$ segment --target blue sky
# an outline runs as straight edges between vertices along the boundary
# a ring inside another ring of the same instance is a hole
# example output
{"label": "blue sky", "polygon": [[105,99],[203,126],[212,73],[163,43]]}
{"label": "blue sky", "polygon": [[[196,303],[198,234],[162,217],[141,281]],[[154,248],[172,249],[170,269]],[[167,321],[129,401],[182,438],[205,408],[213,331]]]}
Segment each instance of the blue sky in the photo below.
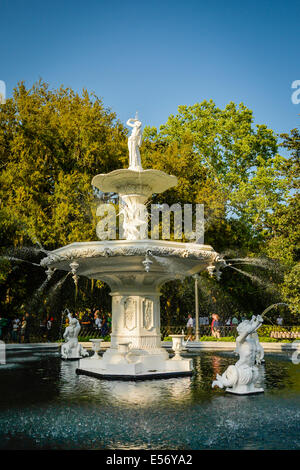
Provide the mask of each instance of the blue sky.
{"label": "blue sky", "polygon": [[291,104],[292,82],[300,78],[300,2],[286,1],[204,1],[200,0],[170,1],[152,1],[88,0],[81,2],[74,0],[46,1],[26,0],[0,0],[1,13],[0,40],[0,79],[6,82],[8,97],[17,83],[23,79],[28,87],[41,77],[54,88],[63,84],[79,91],[85,88],[103,98],[104,105],[112,109],[123,122],[135,114],[137,109],[144,125],[158,126],[164,123],[170,114],[176,113],[178,105],[190,105],[205,99],[213,99],[219,107],[224,107],[229,101],[242,102],[252,109],[257,123],[264,123],[278,132],[287,132],[300,124],[300,105]]}

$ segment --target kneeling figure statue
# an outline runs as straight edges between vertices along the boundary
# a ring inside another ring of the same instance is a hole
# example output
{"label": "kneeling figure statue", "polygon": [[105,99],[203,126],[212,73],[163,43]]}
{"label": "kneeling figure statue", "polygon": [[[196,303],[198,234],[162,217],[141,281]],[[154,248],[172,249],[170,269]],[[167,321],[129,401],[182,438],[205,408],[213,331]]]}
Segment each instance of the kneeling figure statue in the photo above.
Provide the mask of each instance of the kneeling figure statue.
{"label": "kneeling figure statue", "polygon": [[237,328],[239,335],[236,340],[237,347],[236,350],[240,357],[238,361],[235,365],[230,365],[222,375],[217,374],[216,379],[212,384],[212,387],[217,386],[221,388],[226,387],[226,391],[231,393],[241,395],[246,394],[261,393],[265,389],[256,387],[255,386],[259,376],[259,371],[255,364],[256,360],[259,364],[259,356],[257,341],[258,340],[256,332],[263,322],[263,318],[259,315],[257,317],[253,316],[250,322],[248,319],[240,323]]}
{"label": "kneeling figure statue", "polygon": [[61,351],[61,355],[62,359],[75,360],[89,355],[87,351],[79,344],[78,339],[78,334],[81,328],[79,321],[75,318],[72,317],[71,312],[68,315],[69,320],[69,324],[66,328],[63,336],[66,342],[62,346]]}

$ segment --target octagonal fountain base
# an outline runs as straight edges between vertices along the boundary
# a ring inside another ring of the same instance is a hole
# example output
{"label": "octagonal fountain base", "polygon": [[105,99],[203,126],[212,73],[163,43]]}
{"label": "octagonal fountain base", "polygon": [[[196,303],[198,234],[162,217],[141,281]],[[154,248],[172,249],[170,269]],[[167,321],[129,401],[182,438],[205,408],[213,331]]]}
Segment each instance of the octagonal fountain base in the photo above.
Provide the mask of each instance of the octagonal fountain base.
{"label": "octagonal fountain base", "polygon": [[143,349],[129,348],[131,342],[124,342],[112,347],[104,353],[101,359],[96,352],[91,358],[85,358],[80,360],[79,368],[75,371],[79,374],[83,374],[99,378],[114,380],[143,380],[183,376],[192,375],[192,360],[176,355],[170,360],[168,353],[163,349],[159,347],[153,347],[147,350]]}
{"label": "octagonal fountain base", "polygon": [[226,393],[231,393],[229,394],[241,396],[257,394],[264,393],[264,389],[262,388],[255,387],[253,386],[250,390],[245,387],[245,388],[238,391],[227,388],[225,389]]}
{"label": "octagonal fountain base", "polygon": [[165,373],[160,372],[140,374],[131,375],[103,374],[96,372],[77,368],[75,372],[79,375],[84,375],[101,379],[106,380],[129,381],[155,380],[160,379],[166,379],[171,378],[191,376],[193,371],[173,372],[163,372]]}

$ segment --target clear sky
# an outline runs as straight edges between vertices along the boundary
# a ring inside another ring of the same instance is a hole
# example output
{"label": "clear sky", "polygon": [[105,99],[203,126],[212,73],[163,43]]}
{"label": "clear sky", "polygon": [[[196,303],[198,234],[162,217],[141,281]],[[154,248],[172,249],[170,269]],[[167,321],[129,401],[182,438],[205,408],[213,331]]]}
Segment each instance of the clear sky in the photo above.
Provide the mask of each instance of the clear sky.
{"label": "clear sky", "polygon": [[205,99],[213,99],[219,107],[224,107],[229,101],[242,102],[254,111],[255,122],[266,124],[277,132],[286,132],[300,124],[300,105],[292,104],[291,97],[292,92],[291,85],[294,80],[300,80],[300,1],[261,1],[157,0],[141,1],[107,0],[0,0],[1,11],[0,34],[0,79],[6,82],[8,97],[19,80],[24,80],[28,87],[41,77],[54,88],[63,84],[81,92],[83,87],[103,98],[104,105],[112,109],[123,122],[134,115],[137,109],[144,125],[159,126],[183,104],[190,105]]}

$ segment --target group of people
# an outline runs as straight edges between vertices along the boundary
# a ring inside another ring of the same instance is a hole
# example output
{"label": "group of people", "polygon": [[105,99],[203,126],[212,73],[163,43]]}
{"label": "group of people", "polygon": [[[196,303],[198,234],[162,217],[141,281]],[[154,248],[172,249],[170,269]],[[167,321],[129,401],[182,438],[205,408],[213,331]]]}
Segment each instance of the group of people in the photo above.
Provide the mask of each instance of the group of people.
{"label": "group of people", "polygon": [[25,313],[25,315],[20,318],[18,317],[13,318],[13,319],[1,317],[0,314],[0,340],[10,341],[20,343],[18,342],[26,343],[30,343],[30,336],[32,332],[32,319],[29,313]]}
{"label": "group of people", "polygon": [[[6,318],[0,315],[0,340],[7,342],[20,343],[28,343],[31,341],[36,341],[42,338],[46,339],[49,342],[57,340],[59,335],[59,322],[55,321],[54,317],[50,315],[39,320],[26,312],[23,316],[18,316],[11,318]],[[105,313],[96,308],[76,312],[75,315],[80,322],[82,335],[86,329],[87,334],[91,333],[91,329],[96,330],[103,337],[107,336],[111,331],[111,313]],[[68,319],[67,317],[65,326],[68,326]]]}
{"label": "group of people", "polygon": [[[80,323],[82,331],[81,335],[84,334],[84,329],[89,329],[87,330],[93,329],[97,331],[103,337],[107,336],[111,331],[111,324],[112,320],[111,313],[106,313],[96,308],[91,309],[87,309],[84,311],[80,311],[75,313],[75,317],[77,318]],[[66,320],[66,327],[68,323],[68,317]]]}
{"label": "group of people", "polygon": [[[218,338],[222,337],[221,336],[221,328],[222,324],[220,318],[218,314],[213,313],[211,317],[211,323],[208,316],[203,317],[199,317],[199,327],[208,326],[210,325],[211,332],[211,336]],[[189,314],[186,326],[187,328],[187,332],[188,340],[192,341],[194,334],[196,325],[195,318],[192,318],[192,315]],[[230,327],[231,329],[236,328],[239,323],[239,319],[236,317],[228,318],[225,324],[226,327]]]}

